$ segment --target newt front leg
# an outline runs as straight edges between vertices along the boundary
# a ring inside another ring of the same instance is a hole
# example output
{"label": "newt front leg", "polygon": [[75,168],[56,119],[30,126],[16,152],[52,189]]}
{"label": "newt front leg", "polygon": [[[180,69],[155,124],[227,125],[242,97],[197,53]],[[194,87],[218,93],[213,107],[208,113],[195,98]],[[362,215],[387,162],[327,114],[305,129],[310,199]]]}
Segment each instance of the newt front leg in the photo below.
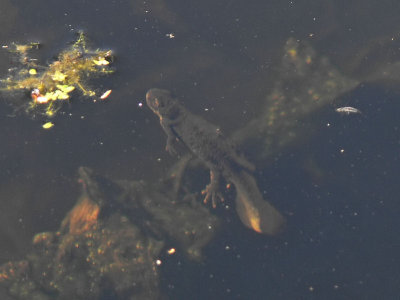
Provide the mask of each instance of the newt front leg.
{"label": "newt front leg", "polygon": [[175,145],[179,142],[179,138],[176,135],[172,129],[173,122],[164,120],[161,116],[160,118],[160,124],[167,136],[167,139],[165,149],[168,152],[172,155],[178,155],[178,153],[177,149]]}

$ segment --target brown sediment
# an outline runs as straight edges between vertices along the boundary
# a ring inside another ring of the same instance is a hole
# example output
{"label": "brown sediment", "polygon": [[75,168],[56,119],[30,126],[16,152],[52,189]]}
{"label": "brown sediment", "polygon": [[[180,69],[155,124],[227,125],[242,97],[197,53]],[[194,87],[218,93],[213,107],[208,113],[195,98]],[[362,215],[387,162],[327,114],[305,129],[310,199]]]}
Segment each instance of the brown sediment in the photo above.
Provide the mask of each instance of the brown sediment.
{"label": "brown sediment", "polygon": [[64,220],[61,227],[64,228],[68,225],[68,230],[70,234],[81,234],[85,232],[94,228],[97,223],[100,210],[99,205],[92,201],[88,196],[84,195],[80,200],[68,214]]}

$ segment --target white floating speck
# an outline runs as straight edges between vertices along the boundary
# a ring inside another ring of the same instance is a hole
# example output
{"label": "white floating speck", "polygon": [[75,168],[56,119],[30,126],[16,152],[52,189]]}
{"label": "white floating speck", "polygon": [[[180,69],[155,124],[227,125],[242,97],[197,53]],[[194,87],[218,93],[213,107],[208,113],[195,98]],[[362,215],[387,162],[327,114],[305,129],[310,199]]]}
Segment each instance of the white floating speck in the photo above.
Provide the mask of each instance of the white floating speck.
{"label": "white floating speck", "polygon": [[346,115],[353,114],[359,114],[362,112],[356,108],[348,106],[346,107],[340,107],[335,109],[336,112],[343,114],[348,114]]}
{"label": "white floating speck", "polygon": [[112,90],[107,90],[107,91],[103,93],[104,94],[100,96],[100,99],[103,100],[105,99],[111,94]]}

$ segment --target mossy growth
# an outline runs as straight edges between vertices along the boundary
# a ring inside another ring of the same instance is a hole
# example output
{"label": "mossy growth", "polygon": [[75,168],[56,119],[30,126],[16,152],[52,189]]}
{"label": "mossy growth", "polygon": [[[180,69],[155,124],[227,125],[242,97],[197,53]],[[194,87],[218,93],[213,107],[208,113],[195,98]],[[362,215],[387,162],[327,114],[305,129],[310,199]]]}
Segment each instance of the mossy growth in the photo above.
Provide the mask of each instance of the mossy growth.
{"label": "mossy growth", "polygon": [[[23,109],[27,113],[32,116],[43,115],[46,117],[53,117],[62,106],[64,102],[69,100],[73,91],[77,91],[88,97],[96,99],[96,91],[87,85],[88,80],[97,75],[111,74],[114,71],[109,67],[113,60],[112,50],[92,50],[87,47],[87,38],[83,32],[79,32],[77,39],[73,44],[59,54],[55,60],[46,66],[40,65],[36,59],[31,58],[30,54],[41,47],[39,43],[32,43],[24,45],[14,44],[2,47],[12,53],[18,58],[17,63],[17,67],[10,69],[8,77],[0,81],[0,90],[6,93],[6,96],[11,104],[19,110]],[[22,92],[23,95],[28,96],[23,99],[16,99],[15,94],[21,94],[12,92]]]}

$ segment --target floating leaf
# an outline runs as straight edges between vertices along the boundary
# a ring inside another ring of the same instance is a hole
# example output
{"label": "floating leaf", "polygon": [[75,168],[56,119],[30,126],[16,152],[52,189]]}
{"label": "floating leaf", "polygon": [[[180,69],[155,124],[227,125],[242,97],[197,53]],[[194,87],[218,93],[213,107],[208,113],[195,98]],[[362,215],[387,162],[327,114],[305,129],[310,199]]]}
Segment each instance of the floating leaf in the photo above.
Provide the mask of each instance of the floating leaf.
{"label": "floating leaf", "polygon": [[104,65],[108,65],[110,62],[103,58],[100,58],[100,60],[93,60],[93,62],[97,65],[101,66]]}
{"label": "floating leaf", "polygon": [[53,127],[54,125],[54,123],[50,122],[48,122],[46,123],[41,126],[45,129],[49,129]]}
{"label": "floating leaf", "polygon": [[64,85],[56,85],[56,87],[60,90],[65,93],[69,93],[75,89],[75,87],[74,86]]}
{"label": "floating leaf", "polygon": [[65,80],[67,76],[59,71],[58,70],[52,75],[52,79],[55,81],[59,81],[61,82]]}

